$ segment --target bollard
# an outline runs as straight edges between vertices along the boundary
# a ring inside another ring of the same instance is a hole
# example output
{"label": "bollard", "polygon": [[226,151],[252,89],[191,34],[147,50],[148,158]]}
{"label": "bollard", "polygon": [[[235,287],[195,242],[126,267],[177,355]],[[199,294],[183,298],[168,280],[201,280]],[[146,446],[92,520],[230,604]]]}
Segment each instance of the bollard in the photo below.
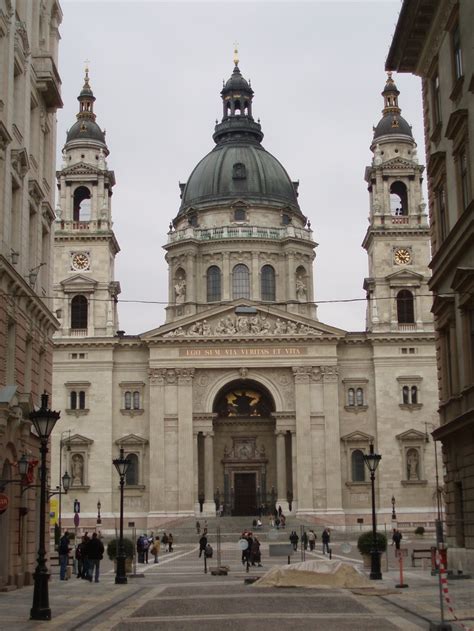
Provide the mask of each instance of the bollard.
{"label": "bollard", "polygon": [[329,560],[332,560],[332,548],[329,548]]}
{"label": "bollard", "polygon": [[404,588],[408,587],[408,584],[404,583],[403,570],[403,560],[402,551],[400,550],[396,550],[396,554],[398,558],[399,566],[399,583],[394,587],[399,588]]}
{"label": "bollard", "polygon": [[203,554],[204,560],[204,573],[208,574],[207,573],[208,571],[207,568],[207,558],[205,553]]}

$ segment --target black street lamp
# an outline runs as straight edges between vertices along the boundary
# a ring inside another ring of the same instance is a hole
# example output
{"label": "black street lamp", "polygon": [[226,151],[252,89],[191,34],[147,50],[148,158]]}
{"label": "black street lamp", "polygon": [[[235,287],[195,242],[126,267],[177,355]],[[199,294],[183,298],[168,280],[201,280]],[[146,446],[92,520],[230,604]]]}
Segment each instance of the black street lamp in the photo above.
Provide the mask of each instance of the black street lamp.
{"label": "black street lamp", "polygon": [[374,447],[372,442],[370,446],[369,454],[363,454],[364,461],[370,472],[372,495],[372,532],[373,536],[372,543],[372,548],[370,552],[371,558],[371,565],[370,580],[381,580],[382,578],[380,558],[380,554],[377,543],[376,521],[375,500],[375,472],[381,459],[381,455],[374,453]]}
{"label": "black street lamp", "polygon": [[126,558],[123,543],[123,507],[124,485],[125,477],[131,462],[129,459],[124,457],[124,451],[121,447],[119,458],[114,459],[113,463],[120,477],[120,525],[116,572],[115,583],[118,584],[126,584],[127,582],[125,563]]}
{"label": "black street lamp", "polygon": [[40,517],[39,542],[37,564],[34,575],[34,586],[33,603],[30,612],[30,620],[51,620],[51,611],[49,604],[48,584],[49,574],[46,564],[45,534],[47,490],[46,485],[47,479],[46,459],[48,451],[48,443],[49,437],[56,423],[60,416],[59,412],[48,409],[48,396],[45,392],[41,397],[41,405],[40,409],[31,413],[29,417],[38,435],[40,442],[41,463],[40,474]]}
{"label": "black street lamp", "polygon": [[48,491],[48,499],[56,495],[62,496],[63,494],[67,494],[70,489],[71,483],[71,477],[66,470],[61,479],[63,490],[57,485],[56,490],[52,490]]}
{"label": "black street lamp", "polygon": [[101,516],[100,512],[101,508],[101,504],[100,500],[98,500],[97,505],[97,509],[98,513],[97,514],[97,518],[96,522],[97,524],[101,524]]}
{"label": "black street lamp", "polygon": [[396,501],[395,496],[392,496],[391,500],[392,506],[392,518],[391,516],[392,521],[396,521],[397,519],[395,508],[395,505]]}

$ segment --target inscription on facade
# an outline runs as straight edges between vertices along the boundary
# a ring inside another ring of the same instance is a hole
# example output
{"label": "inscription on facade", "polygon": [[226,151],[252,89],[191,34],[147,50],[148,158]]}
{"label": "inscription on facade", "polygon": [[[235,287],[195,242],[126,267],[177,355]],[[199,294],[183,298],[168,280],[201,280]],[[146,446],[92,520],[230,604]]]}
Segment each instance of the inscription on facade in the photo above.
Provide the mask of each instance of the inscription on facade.
{"label": "inscription on facade", "polygon": [[307,354],[307,348],[292,347],[270,348],[245,347],[239,348],[191,349],[180,349],[180,356],[187,357],[200,357],[204,358],[227,357],[261,357],[284,356],[299,356]]}

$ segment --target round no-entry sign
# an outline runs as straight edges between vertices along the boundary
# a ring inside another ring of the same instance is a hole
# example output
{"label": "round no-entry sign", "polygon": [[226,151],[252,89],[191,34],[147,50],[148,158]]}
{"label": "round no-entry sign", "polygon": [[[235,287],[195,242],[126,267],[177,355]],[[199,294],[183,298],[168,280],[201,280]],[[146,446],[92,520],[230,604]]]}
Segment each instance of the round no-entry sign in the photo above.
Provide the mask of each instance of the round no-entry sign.
{"label": "round no-entry sign", "polygon": [[0,514],[2,514],[8,508],[9,500],[8,496],[6,494],[2,493],[0,493]]}
{"label": "round no-entry sign", "polygon": [[80,518],[78,513],[75,513],[74,518],[74,523],[75,527],[78,527],[80,522]]}

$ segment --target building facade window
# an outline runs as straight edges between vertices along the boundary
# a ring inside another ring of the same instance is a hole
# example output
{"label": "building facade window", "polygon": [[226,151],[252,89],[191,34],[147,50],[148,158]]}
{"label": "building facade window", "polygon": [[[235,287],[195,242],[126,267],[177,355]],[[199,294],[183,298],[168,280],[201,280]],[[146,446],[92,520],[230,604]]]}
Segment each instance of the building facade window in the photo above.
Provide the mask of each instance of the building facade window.
{"label": "building facade window", "polygon": [[70,410],[86,410],[86,394],[84,390],[78,391],[74,390],[70,392]]}
{"label": "building facade window", "polygon": [[72,298],[71,303],[71,329],[87,329],[88,325],[88,301],[86,297],[82,295],[77,295]]}
{"label": "building facade window", "polygon": [[126,474],[125,481],[126,486],[137,486],[139,483],[139,462],[137,454],[131,453],[127,453],[126,457],[130,462],[130,464]]}
{"label": "building facade window", "polygon": [[347,394],[347,405],[351,407],[355,405],[355,392],[354,388],[349,388]]}
{"label": "building facade window", "polygon": [[243,264],[238,264],[233,268],[232,283],[232,291],[234,299],[239,298],[250,298],[250,284],[249,271],[247,266]]}
{"label": "building facade window", "polygon": [[459,24],[458,22],[454,28],[452,32],[452,42],[453,54],[454,70],[454,74],[455,82],[463,76],[463,64],[460,33]]}
{"label": "building facade window", "polygon": [[207,301],[210,302],[221,301],[221,272],[219,267],[215,266],[210,266],[207,271]]}
{"label": "building facade window", "polygon": [[261,272],[261,299],[264,301],[276,301],[276,293],[275,272],[274,268],[270,265],[263,265]]}
{"label": "building facade window", "polygon": [[397,306],[397,317],[398,323],[402,324],[415,323],[414,310],[414,301],[413,294],[408,290],[400,290],[397,294],[396,300]]}
{"label": "building facade window", "polygon": [[145,382],[122,382],[119,384],[121,392],[121,398],[122,402],[121,409],[121,413],[129,416],[142,415],[144,411],[143,408],[143,403],[145,384]]}
{"label": "building facade window", "polygon": [[400,407],[421,407],[420,389],[422,378],[418,376],[411,376],[407,377],[397,377],[400,389]]}
{"label": "building facade window", "polygon": [[126,391],[124,395],[124,409],[129,410],[132,408],[132,395],[130,391]]}
{"label": "building facade window", "polygon": [[365,482],[365,468],[364,456],[363,452],[359,449],[355,449],[351,455],[351,464],[352,482]]}

